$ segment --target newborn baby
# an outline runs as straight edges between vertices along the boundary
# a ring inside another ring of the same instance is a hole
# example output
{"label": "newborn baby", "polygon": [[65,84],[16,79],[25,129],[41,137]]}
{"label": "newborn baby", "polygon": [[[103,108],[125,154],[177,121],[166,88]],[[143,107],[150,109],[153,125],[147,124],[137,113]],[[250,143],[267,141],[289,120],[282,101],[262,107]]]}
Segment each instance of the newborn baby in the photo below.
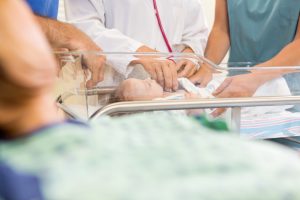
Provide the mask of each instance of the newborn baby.
{"label": "newborn baby", "polygon": [[222,78],[216,78],[209,83],[206,88],[199,88],[187,79],[185,78],[179,78],[178,81],[180,86],[180,90],[172,93],[163,91],[163,89],[156,81],[149,79],[142,80],[138,79],[131,78],[126,80],[121,83],[116,92],[115,97],[120,101],[131,101],[148,100],[159,99],[163,98],[166,100],[173,100],[195,98],[213,98],[212,93],[222,82],[226,76],[222,76]]}
{"label": "newborn baby", "polygon": [[172,93],[168,92],[165,92],[161,86],[154,80],[148,79],[143,80],[132,78],[131,78],[122,82],[120,86],[118,88],[116,92],[115,96],[118,101],[141,101],[145,100],[162,99],[160,98],[169,99],[182,99],[187,98],[191,94],[181,90]]}
{"label": "newborn baby", "polygon": [[[115,96],[117,101],[132,101],[155,100],[175,100],[203,98],[215,98],[212,94],[220,85],[226,77],[224,74],[216,74],[206,88],[200,88],[196,86],[186,78],[179,78],[178,80],[181,90],[172,93],[164,92],[162,87],[155,81],[150,79],[141,80],[132,78],[127,80],[123,81],[116,91]],[[254,95],[254,96],[258,97],[267,96],[290,96],[291,93],[287,84],[284,78],[279,78],[270,81],[258,88]],[[259,116],[263,114],[272,113],[279,113],[285,111],[294,105],[286,105],[284,106],[268,106],[245,108],[242,109],[242,113],[245,115],[252,116],[254,115]],[[209,108],[206,112],[210,113],[213,111]]]}
{"label": "newborn baby", "polygon": [[[176,92],[165,92],[161,86],[154,80],[148,79],[143,80],[132,78],[126,80],[121,83],[116,92],[114,101],[132,101],[155,100],[181,100],[185,99],[200,98],[195,90],[200,89],[198,88],[186,78],[182,78],[178,79],[179,85],[182,88]],[[203,113],[203,109],[199,110],[181,111],[169,111],[173,114],[186,115],[186,114],[191,115],[198,115]]]}

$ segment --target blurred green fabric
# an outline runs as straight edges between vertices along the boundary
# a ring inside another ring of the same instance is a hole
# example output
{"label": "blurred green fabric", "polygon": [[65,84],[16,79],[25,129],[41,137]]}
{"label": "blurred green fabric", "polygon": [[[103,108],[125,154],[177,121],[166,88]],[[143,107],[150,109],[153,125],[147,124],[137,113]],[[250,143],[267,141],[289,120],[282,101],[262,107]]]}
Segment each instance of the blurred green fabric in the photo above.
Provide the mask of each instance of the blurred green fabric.
{"label": "blurred green fabric", "polygon": [[103,118],[88,125],[70,122],[58,124],[41,129],[30,136],[13,141],[0,141],[0,161],[23,173],[27,173],[38,176],[46,199],[80,200],[87,199],[123,200],[127,199],[134,200],[197,200],[201,199],[210,200],[231,200],[240,199],[259,200],[300,199],[300,162],[298,156],[292,151],[268,142],[252,142],[241,140],[238,136],[218,133],[199,124],[197,120],[182,116],[173,116],[166,113],[158,114],[145,114],[115,119]]}

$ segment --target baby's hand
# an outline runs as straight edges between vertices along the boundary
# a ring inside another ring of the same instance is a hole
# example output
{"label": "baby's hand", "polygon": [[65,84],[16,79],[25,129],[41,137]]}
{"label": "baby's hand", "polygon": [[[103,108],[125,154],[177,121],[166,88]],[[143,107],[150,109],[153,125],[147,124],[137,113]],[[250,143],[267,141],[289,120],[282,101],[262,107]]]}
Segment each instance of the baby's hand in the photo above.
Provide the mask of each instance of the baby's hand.
{"label": "baby's hand", "polygon": [[199,99],[199,96],[196,94],[188,92],[185,93],[185,98],[188,99]]}

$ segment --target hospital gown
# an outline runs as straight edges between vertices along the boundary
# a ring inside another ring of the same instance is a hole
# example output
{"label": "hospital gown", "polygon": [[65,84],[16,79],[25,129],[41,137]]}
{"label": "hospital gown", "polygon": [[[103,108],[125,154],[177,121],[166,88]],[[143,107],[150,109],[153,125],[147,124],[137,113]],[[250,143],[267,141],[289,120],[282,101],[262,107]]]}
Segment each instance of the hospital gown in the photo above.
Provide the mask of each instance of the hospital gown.
{"label": "hospital gown", "polygon": [[[151,114],[134,116],[116,119],[104,118],[99,121],[95,121],[88,125],[70,121],[65,123],[51,125],[35,132],[29,136],[13,141],[0,141],[0,169],[3,162],[5,168],[9,168],[6,179],[9,173],[14,177],[19,174],[35,186],[39,185],[40,189],[32,189],[34,198],[41,194],[48,200],[58,199],[71,200],[93,199],[118,200],[124,199],[137,200],[170,200],[194,200],[232,200],[237,199],[254,200],[300,199],[300,162],[298,156],[285,148],[272,144],[266,143],[242,141],[238,138],[224,135],[203,127],[198,124],[196,120],[181,116],[171,116],[163,113],[159,115]],[[25,182],[18,182],[20,189],[13,191],[13,196],[22,191],[20,183],[25,183],[28,189],[30,185]]]}

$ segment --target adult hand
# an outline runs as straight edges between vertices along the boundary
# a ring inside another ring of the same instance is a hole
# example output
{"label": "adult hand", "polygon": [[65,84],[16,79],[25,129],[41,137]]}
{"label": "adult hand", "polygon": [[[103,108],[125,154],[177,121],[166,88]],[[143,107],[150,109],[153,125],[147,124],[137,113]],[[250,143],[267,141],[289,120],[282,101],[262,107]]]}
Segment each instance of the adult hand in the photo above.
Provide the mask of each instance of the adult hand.
{"label": "adult hand", "polygon": [[83,55],[82,63],[85,68],[90,70],[92,74],[91,79],[87,83],[87,87],[93,87],[104,79],[104,70],[106,58],[103,56],[98,55],[93,52],[102,52],[101,48],[96,45],[89,36],[84,33],[75,27],[69,24],[50,19],[44,17],[36,16],[37,21],[38,20],[48,39],[53,48],[58,49],[66,49],[70,51],[87,51],[87,53]]}
{"label": "adult hand", "polygon": [[[88,69],[91,73],[91,79],[86,82],[87,89],[88,88],[92,88],[104,79],[104,73],[105,67],[106,57],[101,55],[97,55],[96,53],[87,53],[83,55],[81,59],[82,68],[84,69]],[[66,64],[70,59],[75,59],[73,58],[77,56],[72,56],[70,53],[69,49],[63,48],[57,49],[57,51],[61,53],[57,54],[56,53],[56,58],[57,62],[59,65],[59,70],[61,70]],[[97,52],[101,52],[100,48]]]}
{"label": "adult hand", "polygon": [[105,65],[106,61],[106,57],[102,55],[100,55],[96,54],[102,52],[102,49],[97,46],[91,39],[84,35],[83,34],[82,36],[80,32],[80,36],[77,42],[78,42],[78,46],[75,46],[75,50],[78,51],[85,51],[88,53],[84,53],[82,59],[82,63],[83,67],[90,70],[91,74],[91,79],[87,81],[86,86],[88,87],[86,88],[91,88],[95,86],[104,79]]}
{"label": "adult hand", "polygon": [[[138,56],[140,57],[136,60],[135,60],[130,63],[134,65],[137,64],[141,64],[147,72],[148,72],[152,79],[156,80],[166,91],[175,91],[178,89],[177,72],[176,62],[170,59],[161,59],[158,55],[157,57],[153,56]],[[158,53],[157,51],[146,46],[142,46],[135,52],[141,53],[145,52],[148,53]]]}
{"label": "adult hand", "polygon": [[193,82],[195,84],[200,84],[200,87],[206,87],[208,83],[212,80],[213,69],[205,64],[202,64],[199,69],[194,75],[189,78],[191,82]]}
{"label": "adult hand", "polygon": [[[213,94],[215,97],[220,98],[226,98],[245,97],[250,97],[254,95],[259,86],[263,84],[263,82],[259,74],[253,73],[249,73],[251,74],[247,74],[239,75],[227,78],[216,90]],[[218,108],[211,114],[215,117],[216,117],[222,114],[226,109],[222,108]]]}
{"label": "adult hand", "polygon": [[139,64],[143,65],[144,69],[148,72],[152,79],[156,80],[166,91],[176,91],[178,88],[177,73],[177,69],[175,64],[174,61],[170,60],[164,60],[148,57],[150,58],[141,58],[132,62],[131,64]]}
{"label": "adult hand", "polygon": [[[91,88],[95,86],[104,79],[104,73],[105,69],[106,57],[101,55],[93,54],[94,53],[90,54],[88,53],[84,55],[83,54],[83,58],[82,63],[84,67],[89,69],[91,72],[91,79],[87,81],[86,86],[88,87],[86,88]],[[101,51],[101,49],[97,50],[100,51]]]}
{"label": "adult hand", "polygon": [[188,78],[192,76],[197,71],[198,65],[197,61],[193,61],[188,59],[183,59],[179,61],[176,64],[177,69],[178,77],[184,77]]}

